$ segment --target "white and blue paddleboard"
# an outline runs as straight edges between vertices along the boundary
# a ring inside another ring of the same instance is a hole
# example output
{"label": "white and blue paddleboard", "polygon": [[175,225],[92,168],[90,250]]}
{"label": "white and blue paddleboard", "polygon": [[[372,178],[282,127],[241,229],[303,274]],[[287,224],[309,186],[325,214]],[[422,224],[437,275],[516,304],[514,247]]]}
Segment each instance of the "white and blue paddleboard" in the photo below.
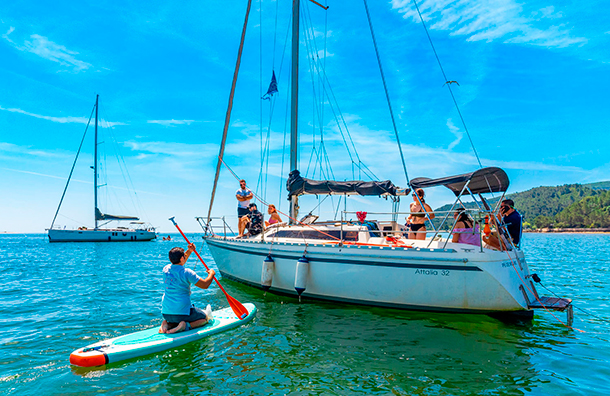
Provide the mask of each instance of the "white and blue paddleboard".
{"label": "white and blue paddleboard", "polygon": [[145,355],[159,352],[186,344],[223,331],[238,327],[252,320],[256,314],[256,306],[251,303],[244,303],[244,307],[248,310],[248,314],[244,319],[240,320],[229,307],[213,312],[213,320],[201,327],[187,331],[171,334],[163,334],[158,332],[159,326],[149,329],[98,342],[76,350],[70,356],[70,363],[77,366],[84,367],[99,366]]}

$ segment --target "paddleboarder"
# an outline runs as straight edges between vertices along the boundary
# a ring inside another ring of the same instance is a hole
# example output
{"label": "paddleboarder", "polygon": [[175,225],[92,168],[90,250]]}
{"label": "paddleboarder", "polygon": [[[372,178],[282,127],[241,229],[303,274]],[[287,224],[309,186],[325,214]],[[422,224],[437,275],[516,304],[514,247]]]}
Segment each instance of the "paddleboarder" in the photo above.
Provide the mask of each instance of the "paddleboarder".
{"label": "paddleboarder", "polygon": [[209,269],[206,277],[202,279],[192,270],[185,267],[186,262],[193,251],[195,251],[195,244],[189,243],[186,253],[183,248],[175,247],[169,251],[169,259],[171,264],[166,265],[163,269],[164,283],[164,293],[162,301],[162,314],[164,318],[159,332],[171,334],[200,327],[206,324],[212,317],[212,312],[209,303],[205,310],[195,307],[191,302],[191,284],[203,289],[207,289],[211,284],[214,278],[215,272],[213,269]]}

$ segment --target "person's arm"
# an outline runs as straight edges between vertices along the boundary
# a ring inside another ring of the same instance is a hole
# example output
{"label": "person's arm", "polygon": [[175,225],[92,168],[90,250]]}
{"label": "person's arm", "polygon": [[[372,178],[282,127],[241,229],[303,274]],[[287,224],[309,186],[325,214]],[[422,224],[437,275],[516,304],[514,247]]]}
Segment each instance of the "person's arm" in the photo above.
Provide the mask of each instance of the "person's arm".
{"label": "person's arm", "polygon": [[465,224],[462,222],[457,222],[455,225],[453,234],[452,238],[452,242],[454,243],[458,243],[459,241],[459,232],[455,232],[455,229],[458,228],[465,228]]}
{"label": "person's arm", "polygon": [[277,213],[273,213],[271,216],[271,218],[275,218],[278,222],[282,222],[281,218]]}
{"label": "person's arm", "polygon": [[247,198],[243,196],[240,194],[236,194],[236,197],[238,201],[245,201],[249,199],[250,198]]}
{"label": "person's arm", "polygon": [[202,289],[207,289],[211,284],[215,275],[215,271],[213,269],[209,269],[207,277],[203,279],[198,280],[194,285]]}
{"label": "person's arm", "polygon": [[253,194],[250,190],[249,194],[246,195],[245,200],[249,200],[253,198]]}
{"label": "person's arm", "polygon": [[435,215],[432,209],[428,204],[424,204],[425,209],[429,216],[430,220],[435,218]]}
{"label": "person's arm", "polygon": [[194,243],[190,243],[186,252],[185,253],[185,258],[186,256],[185,262],[185,264],[188,259],[193,251],[196,249]]}

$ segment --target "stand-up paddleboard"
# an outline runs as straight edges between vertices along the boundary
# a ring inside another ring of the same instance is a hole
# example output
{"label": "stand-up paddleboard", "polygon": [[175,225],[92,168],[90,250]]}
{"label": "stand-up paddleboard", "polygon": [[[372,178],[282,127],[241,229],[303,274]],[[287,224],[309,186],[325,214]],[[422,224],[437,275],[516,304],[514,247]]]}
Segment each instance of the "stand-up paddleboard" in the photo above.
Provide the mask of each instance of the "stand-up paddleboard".
{"label": "stand-up paddleboard", "polygon": [[224,331],[240,326],[252,320],[256,314],[256,306],[251,303],[245,303],[244,307],[248,310],[248,315],[242,320],[238,319],[229,307],[214,312],[212,321],[199,328],[172,334],[158,334],[159,326],[149,329],[95,343],[75,351],[70,356],[70,363],[77,366],[84,367],[99,366],[166,350]]}

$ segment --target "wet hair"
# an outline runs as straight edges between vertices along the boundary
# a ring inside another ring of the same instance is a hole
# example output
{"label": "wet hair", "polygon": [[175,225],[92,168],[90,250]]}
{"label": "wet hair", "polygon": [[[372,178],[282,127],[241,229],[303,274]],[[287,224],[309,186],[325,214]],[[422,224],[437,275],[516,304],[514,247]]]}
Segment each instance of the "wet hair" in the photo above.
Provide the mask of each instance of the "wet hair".
{"label": "wet hair", "polygon": [[506,199],[502,201],[502,203],[508,205],[509,207],[514,208],[514,201],[511,199]]}
{"label": "wet hair", "polygon": [[473,224],[473,220],[472,219],[466,211],[465,208],[460,207],[455,211],[458,215],[456,222],[463,222],[468,228],[472,228]]}
{"label": "wet hair", "polygon": [[183,248],[177,247],[173,247],[169,252],[169,259],[172,264],[179,264],[181,259],[185,255],[184,250]]}

